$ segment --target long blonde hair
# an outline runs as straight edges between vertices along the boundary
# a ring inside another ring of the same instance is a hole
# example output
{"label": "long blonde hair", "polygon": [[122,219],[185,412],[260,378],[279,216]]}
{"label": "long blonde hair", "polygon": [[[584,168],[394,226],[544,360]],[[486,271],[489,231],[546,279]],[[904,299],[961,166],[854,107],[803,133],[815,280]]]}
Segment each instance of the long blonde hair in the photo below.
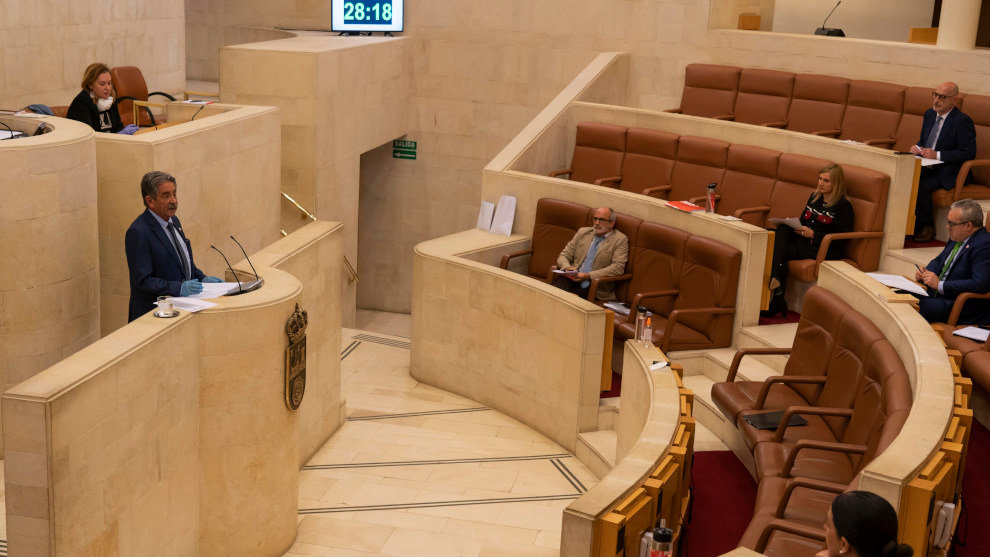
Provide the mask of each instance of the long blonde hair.
{"label": "long blonde hair", "polygon": [[[819,175],[826,173],[829,174],[832,186],[832,190],[825,204],[828,207],[832,207],[842,199],[846,197],[847,190],[845,181],[844,172],[841,166],[835,163],[832,163],[818,170]],[[812,197],[812,201],[816,201],[822,197],[822,193],[816,190]]]}

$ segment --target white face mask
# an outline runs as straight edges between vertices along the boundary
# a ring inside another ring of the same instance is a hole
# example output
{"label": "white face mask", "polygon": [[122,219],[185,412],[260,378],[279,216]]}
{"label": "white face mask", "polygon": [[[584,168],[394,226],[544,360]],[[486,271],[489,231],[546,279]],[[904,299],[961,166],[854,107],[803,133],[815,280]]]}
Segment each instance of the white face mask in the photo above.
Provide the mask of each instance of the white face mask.
{"label": "white face mask", "polygon": [[97,103],[98,109],[101,112],[108,110],[112,106],[113,102],[113,97],[109,97],[105,99],[96,99]]}

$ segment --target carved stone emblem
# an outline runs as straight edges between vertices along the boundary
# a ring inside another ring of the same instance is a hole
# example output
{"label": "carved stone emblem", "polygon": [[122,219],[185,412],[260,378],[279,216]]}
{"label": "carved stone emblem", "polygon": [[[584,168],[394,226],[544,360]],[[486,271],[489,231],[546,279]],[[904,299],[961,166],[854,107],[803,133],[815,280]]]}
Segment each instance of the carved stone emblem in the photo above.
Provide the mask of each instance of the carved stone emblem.
{"label": "carved stone emblem", "polygon": [[293,411],[298,409],[302,401],[306,384],[306,338],[305,334],[308,323],[308,315],[306,311],[301,309],[298,302],[295,306],[295,310],[286,323],[286,332],[289,339],[289,345],[286,349],[285,382],[285,401],[288,408]]}

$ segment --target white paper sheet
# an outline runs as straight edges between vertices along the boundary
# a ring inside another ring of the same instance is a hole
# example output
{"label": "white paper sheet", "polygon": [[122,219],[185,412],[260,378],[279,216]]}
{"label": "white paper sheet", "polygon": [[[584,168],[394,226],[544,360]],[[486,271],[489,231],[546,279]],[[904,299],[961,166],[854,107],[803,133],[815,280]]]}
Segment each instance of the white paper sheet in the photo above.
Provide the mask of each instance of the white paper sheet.
{"label": "white paper sheet", "polygon": [[903,276],[878,273],[865,273],[869,276],[889,287],[903,290],[926,297],[929,297],[924,288]]}
{"label": "white paper sheet", "polygon": [[510,236],[514,219],[514,215],[516,204],[516,198],[512,196],[502,195],[498,201],[490,231],[496,234]]}
{"label": "white paper sheet", "polygon": [[795,229],[804,226],[800,223],[800,219],[797,217],[785,218],[769,217],[768,222],[785,225]]}
{"label": "white paper sheet", "polygon": [[921,160],[921,166],[924,167],[941,164],[944,162],[939,160],[919,157],[915,156]]}
{"label": "white paper sheet", "polygon": [[[239,287],[237,282],[221,282],[219,283],[203,283],[203,291],[199,293],[188,296],[185,298],[200,299],[212,299],[221,297],[233,291],[238,290]],[[247,283],[240,283],[242,288]],[[178,299],[182,298],[174,298]]]}
{"label": "white paper sheet", "polygon": [[13,137],[19,137],[24,135],[23,132],[17,130],[9,131],[5,129],[0,129],[0,140],[9,139]]}
{"label": "white paper sheet", "polygon": [[175,297],[173,300],[173,308],[194,313],[217,305],[216,303],[188,297]]}
{"label": "white paper sheet", "polygon": [[490,231],[495,209],[495,205],[490,202],[483,201],[482,200],[477,223],[477,229],[485,231]]}
{"label": "white paper sheet", "polygon": [[990,336],[990,330],[971,326],[953,330],[953,335],[959,336],[981,342],[985,342]]}

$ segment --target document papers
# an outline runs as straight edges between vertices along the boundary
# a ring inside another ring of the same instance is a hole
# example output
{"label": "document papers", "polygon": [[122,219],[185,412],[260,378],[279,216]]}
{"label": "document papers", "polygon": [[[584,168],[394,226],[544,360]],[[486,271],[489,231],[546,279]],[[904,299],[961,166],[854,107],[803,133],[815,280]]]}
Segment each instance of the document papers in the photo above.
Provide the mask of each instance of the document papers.
{"label": "document papers", "polygon": [[490,231],[495,209],[495,205],[490,202],[482,201],[476,228],[485,231]]}
{"label": "document papers", "polygon": [[23,132],[15,130],[11,131],[4,129],[0,131],[0,140],[4,140],[24,136]]}
{"label": "document papers", "polygon": [[516,204],[516,197],[504,195],[499,199],[491,226],[490,232],[506,236],[510,236],[514,219],[514,215]]}
{"label": "document papers", "polygon": [[803,226],[800,221],[798,217],[785,218],[769,217],[768,222],[776,224],[782,224],[790,227],[796,229]]}
{"label": "document papers", "polygon": [[190,297],[177,297],[172,300],[173,304],[173,308],[187,311],[191,313],[194,313],[210,307],[216,306],[216,303],[192,298]]}
{"label": "document papers", "polygon": [[990,334],[990,330],[972,326],[954,330],[952,334],[980,342],[986,342]]}
{"label": "document papers", "polygon": [[865,273],[869,276],[889,287],[902,290],[925,297],[928,297],[926,290],[916,283],[903,276],[878,273]]}
{"label": "document papers", "polygon": [[203,288],[202,292],[182,298],[174,298],[174,300],[180,300],[188,298],[195,299],[212,299],[221,297],[231,292],[236,291],[241,287],[245,287],[247,283],[229,282],[222,282],[218,283],[203,283]]}
{"label": "document papers", "polygon": [[937,159],[924,158],[916,156],[916,158],[921,159],[921,167],[926,167],[941,164],[944,162]]}

